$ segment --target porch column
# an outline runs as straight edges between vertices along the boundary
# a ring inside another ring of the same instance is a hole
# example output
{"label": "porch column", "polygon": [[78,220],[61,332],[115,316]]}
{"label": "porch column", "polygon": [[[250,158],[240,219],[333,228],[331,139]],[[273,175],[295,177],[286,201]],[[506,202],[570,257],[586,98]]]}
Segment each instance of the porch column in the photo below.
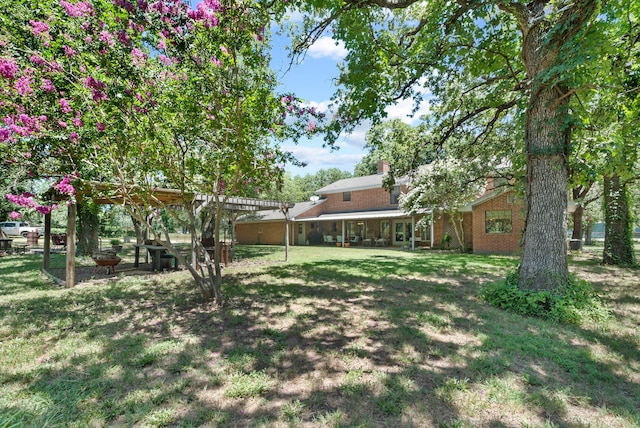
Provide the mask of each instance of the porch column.
{"label": "porch column", "polygon": [[344,218],[341,222],[342,227],[341,231],[342,239],[342,248],[345,248],[345,222]]}
{"label": "porch column", "polygon": [[432,210],[430,225],[430,248],[433,249],[434,247],[434,214]]}
{"label": "porch column", "polygon": [[412,251],[415,251],[415,216],[412,216],[412,239],[411,241]]}

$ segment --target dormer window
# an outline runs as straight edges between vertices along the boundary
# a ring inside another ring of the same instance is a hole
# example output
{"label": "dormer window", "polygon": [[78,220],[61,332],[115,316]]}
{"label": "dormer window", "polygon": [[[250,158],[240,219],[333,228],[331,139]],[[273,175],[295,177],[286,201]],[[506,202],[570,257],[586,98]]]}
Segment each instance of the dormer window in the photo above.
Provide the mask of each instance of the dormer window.
{"label": "dormer window", "polygon": [[347,202],[351,201],[351,192],[343,192],[343,202]]}

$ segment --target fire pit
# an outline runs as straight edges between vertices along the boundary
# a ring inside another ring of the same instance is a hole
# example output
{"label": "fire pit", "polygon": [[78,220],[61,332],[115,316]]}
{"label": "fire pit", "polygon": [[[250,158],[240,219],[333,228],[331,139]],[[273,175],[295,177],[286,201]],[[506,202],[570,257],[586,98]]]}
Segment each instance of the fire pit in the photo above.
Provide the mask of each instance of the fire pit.
{"label": "fire pit", "polygon": [[121,258],[117,256],[112,252],[103,252],[99,253],[92,257],[96,265],[94,270],[94,274],[96,274],[105,268],[106,274],[115,273],[115,267],[121,260]]}

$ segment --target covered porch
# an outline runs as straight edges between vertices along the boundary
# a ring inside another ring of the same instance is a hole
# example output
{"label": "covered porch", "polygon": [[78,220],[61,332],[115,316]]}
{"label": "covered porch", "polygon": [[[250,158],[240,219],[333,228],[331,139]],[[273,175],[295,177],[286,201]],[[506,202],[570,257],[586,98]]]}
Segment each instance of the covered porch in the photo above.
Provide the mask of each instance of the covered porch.
{"label": "covered porch", "polygon": [[418,246],[433,248],[433,224],[432,220],[427,226],[417,226],[418,220],[428,213],[417,215],[412,215],[400,210],[373,210],[367,211],[332,213],[328,213],[313,217],[295,217],[291,219],[293,226],[291,241],[297,245],[316,245],[320,244],[335,245],[339,247],[352,246],[386,247],[390,246],[414,249]]}

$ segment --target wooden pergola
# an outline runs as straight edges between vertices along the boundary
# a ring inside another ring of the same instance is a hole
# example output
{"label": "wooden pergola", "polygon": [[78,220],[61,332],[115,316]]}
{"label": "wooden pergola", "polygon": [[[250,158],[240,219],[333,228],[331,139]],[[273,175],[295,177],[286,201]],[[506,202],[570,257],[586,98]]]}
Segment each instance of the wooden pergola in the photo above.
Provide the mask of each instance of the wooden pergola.
{"label": "wooden pergola", "polygon": [[[225,210],[232,211],[255,211],[281,209],[287,218],[285,243],[287,256],[289,246],[288,237],[289,233],[288,210],[295,205],[292,203],[241,197],[228,197],[217,195],[190,194],[188,198],[205,206],[216,198],[221,199]],[[126,194],[116,186],[110,184],[94,182],[84,182],[89,189],[85,194],[97,191],[102,192],[102,195],[93,198],[94,203],[101,205],[107,205],[112,204],[116,205],[131,204],[136,202],[143,203],[142,199],[136,197],[131,194]],[[66,281],[65,285],[69,288],[75,285],[76,220],[77,211],[76,204],[68,204],[67,223]],[[157,188],[153,191],[151,204],[156,207],[171,205],[183,205],[185,194],[176,189]],[[43,269],[48,269],[50,265],[51,239],[51,214],[45,214],[45,228],[43,251]],[[78,193],[76,198],[81,198],[83,193]]]}

